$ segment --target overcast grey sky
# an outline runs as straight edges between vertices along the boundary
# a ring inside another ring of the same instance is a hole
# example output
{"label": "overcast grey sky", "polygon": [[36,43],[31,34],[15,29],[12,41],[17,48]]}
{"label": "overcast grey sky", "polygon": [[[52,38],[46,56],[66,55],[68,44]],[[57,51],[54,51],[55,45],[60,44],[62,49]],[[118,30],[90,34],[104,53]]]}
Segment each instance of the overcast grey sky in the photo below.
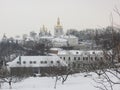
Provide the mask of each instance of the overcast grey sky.
{"label": "overcast grey sky", "polygon": [[120,0],[0,0],[0,38],[5,32],[7,36],[21,35],[24,33],[28,34],[29,32],[35,30],[33,31],[39,32],[40,28],[43,24],[52,32],[54,31],[54,26],[56,23],[57,18],[60,17],[61,22],[65,31],[70,28],[74,28],[79,30],[87,28],[96,28],[100,26],[104,27],[110,25],[110,13],[112,12],[114,17],[114,21],[117,22],[118,22],[119,17],[115,16],[113,12],[113,8],[116,6],[120,6]]}

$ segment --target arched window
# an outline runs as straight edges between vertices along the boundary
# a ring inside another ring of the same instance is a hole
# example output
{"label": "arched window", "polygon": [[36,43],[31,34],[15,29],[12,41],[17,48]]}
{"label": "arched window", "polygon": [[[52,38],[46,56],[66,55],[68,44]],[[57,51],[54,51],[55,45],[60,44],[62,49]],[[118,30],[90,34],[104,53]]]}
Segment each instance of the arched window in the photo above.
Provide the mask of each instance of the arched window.
{"label": "arched window", "polygon": [[93,57],[90,57],[91,61],[93,61]]}
{"label": "arched window", "polygon": [[86,60],[88,60],[88,57],[86,57]]}
{"label": "arched window", "polygon": [[76,57],[74,57],[74,60],[76,60]]}

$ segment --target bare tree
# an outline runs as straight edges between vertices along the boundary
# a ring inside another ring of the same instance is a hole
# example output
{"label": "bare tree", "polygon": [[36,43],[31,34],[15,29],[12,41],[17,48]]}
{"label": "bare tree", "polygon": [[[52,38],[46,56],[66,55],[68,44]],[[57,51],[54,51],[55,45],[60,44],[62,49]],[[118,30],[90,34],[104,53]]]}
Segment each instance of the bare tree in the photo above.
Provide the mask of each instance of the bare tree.
{"label": "bare tree", "polygon": [[[105,46],[107,47],[103,47],[104,58],[105,59],[103,60],[107,62],[103,62],[102,66],[97,66],[99,67],[97,70],[96,68],[94,65],[93,69],[94,67],[96,70],[93,71],[99,75],[98,70],[101,74],[100,75],[100,79],[96,79],[95,82],[99,83],[99,85],[101,85],[96,87],[102,90],[114,90],[116,85],[120,86],[120,28],[117,27],[117,28],[114,27],[113,18],[112,16],[111,25],[111,31],[109,35],[110,35],[109,41],[106,38],[106,42],[103,42],[102,45],[103,46],[107,45]],[[119,12],[118,8],[115,8],[114,10],[117,14],[118,15],[120,16],[120,12]],[[105,68],[103,68],[104,66],[103,67],[104,63],[105,65]],[[107,41],[111,43],[108,43],[106,44]],[[106,37],[108,36],[105,33]]]}
{"label": "bare tree", "polygon": [[8,83],[10,90],[12,88],[12,84],[17,83],[15,82],[19,82],[25,78],[25,77],[14,76],[9,72],[7,68],[1,68],[0,71],[0,89],[2,87],[2,83]]}
{"label": "bare tree", "polygon": [[30,32],[30,37],[34,39],[35,40],[37,33],[33,31]]}

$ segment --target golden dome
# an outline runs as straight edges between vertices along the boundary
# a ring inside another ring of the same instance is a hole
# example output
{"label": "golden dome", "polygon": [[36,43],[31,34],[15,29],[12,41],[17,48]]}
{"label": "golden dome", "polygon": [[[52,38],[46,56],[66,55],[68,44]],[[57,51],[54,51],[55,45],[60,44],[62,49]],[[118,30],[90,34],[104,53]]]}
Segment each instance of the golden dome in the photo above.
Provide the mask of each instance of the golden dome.
{"label": "golden dome", "polygon": [[62,27],[60,23],[60,18],[58,16],[57,20],[57,24],[56,27]]}

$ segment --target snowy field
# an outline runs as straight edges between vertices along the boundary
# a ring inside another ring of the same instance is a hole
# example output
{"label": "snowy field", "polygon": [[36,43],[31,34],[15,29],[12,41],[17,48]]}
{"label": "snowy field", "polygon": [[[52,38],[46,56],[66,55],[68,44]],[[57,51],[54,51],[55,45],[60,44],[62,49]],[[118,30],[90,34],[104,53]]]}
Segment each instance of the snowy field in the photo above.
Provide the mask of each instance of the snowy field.
{"label": "snowy field", "polygon": [[[76,74],[74,75],[70,75],[67,80],[64,84],[63,86],[61,83],[61,81],[58,81],[57,83],[57,87],[58,88],[54,89],[55,79],[56,78],[48,77],[30,77],[25,79],[20,82],[19,82],[12,84],[12,89],[9,89],[9,87],[8,83],[4,83],[4,86],[3,84],[1,90],[99,90],[98,88],[95,88],[96,84],[93,80],[93,74],[92,76],[84,77],[84,74]],[[120,90],[120,88],[116,87],[116,89],[114,90]],[[98,78],[97,75],[96,78]],[[95,78],[95,75],[94,76]]]}

